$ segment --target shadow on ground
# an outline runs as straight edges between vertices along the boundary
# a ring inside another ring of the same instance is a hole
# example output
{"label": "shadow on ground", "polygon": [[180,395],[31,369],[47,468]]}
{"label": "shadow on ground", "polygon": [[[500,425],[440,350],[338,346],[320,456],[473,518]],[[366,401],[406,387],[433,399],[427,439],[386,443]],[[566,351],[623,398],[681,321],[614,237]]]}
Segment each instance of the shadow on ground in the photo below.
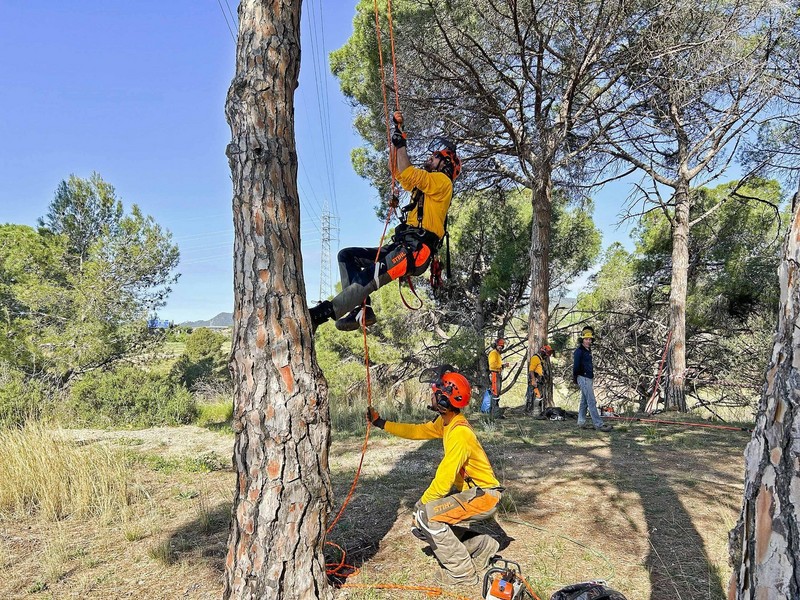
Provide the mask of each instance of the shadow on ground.
{"label": "shadow on ground", "polygon": [[[441,440],[431,440],[399,457],[388,472],[377,477],[362,474],[351,500],[342,516],[327,538],[342,547],[346,553],[346,563],[358,568],[376,555],[382,542],[397,523],[401,534],[414,541],[410,532],[413,507],[432,479],[441,456]],[[172,533],[168,542],[170,554],[166,562],[203,561],[216,570],[223,572],[231,507],[230,503],[221,503]],[[332,473],[332,484],[337,502],[329,517],[329,522],[333,521],[353,482],[354,472]],[[497,522],[491,521],[479,528],[500,540],[502,550],[511,541]],[[340,559],[340,552],[326,545],[326,562],[336,564]],[[423,543],[419,541],[419,550],[423,550]]]}
{"label": "shadow on ground", "polygon": [[[697,530],[690,515],[684,508],[681,498],[648,454],[652,452],[658,452],[658,448],[648,448],[626,437],[611,435],[612,466],[616,473],[616,486],[620,491],[636,493],[641,499],[641,504],[646,522],[650,548],[645,562],[649,575],[651,587],[650,600],[673,600],[677,598],[698,598],[721,599],[725,597],[723,585],[705,550],[704,541]],[[640,466],[639,472],[650,473],[647,477],[635,476],[628,467],[633,453]]]}

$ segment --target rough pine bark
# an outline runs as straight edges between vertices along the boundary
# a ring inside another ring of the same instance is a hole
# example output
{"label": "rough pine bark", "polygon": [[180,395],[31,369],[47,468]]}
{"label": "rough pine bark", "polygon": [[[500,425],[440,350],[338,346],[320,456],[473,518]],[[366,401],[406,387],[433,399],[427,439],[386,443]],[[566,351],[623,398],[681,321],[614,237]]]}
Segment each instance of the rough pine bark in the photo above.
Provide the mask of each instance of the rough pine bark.
{"label": "rough pine bark", "polygon": [[781,297],[774,346],[752,438],[745,450],[745,489],[740,519],[730,535],[729,552],[733,569],[728,592],[729,600],[779,600],[800,598],[800,192],[795,195],[792,224],[786,241],[783,260],[779,270]]}
{"label": "rough pine bark", "polygon": [[328,458],[330,429],[326,383],[316,363],[302,271],[294,123],[294,97],[300,62],[300,0],[241,0],[236,74],[227,95],[226,114],[233,135],[227,151],[233,179],[234,253],[234,332],[230,363],[234,384],[234,460],[237,478],[225,568],[224,597],[242,599],[330,599],[332,595],[326,579],[323,547],[330,496]]}
{"label": "rough pine bark", "polygon": [[683,181],[676,188],[674,196],[676,206],[672,227],[672,261],[671,284],[669,301],[670,311],[669,325],[672,335],[668,358],[667,376],[665,380],[665,409],[686,412],[687,408],[685,395],[686,347],[686,307],[688,283],[689,253],[689,232],[690,202],[688,181]]}
{"label": "rough pine bark", "polygon": [[539,173],[540,177],[532,184],[532,213],[531,244],[529,254],[531,275],[530,286],[528,346],[529,352],[534,353],[547,341],[549,312],[549,288],[550,284],[549,259],[552,213],[551,195],[552,185],[552,175],[551,168],[540,168]]}

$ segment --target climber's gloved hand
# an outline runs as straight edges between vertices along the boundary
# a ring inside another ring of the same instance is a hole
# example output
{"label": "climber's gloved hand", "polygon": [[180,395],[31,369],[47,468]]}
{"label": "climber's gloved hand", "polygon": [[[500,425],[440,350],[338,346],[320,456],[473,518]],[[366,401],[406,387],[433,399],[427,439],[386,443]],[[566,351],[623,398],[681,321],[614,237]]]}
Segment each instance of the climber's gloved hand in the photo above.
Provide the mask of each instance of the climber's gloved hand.
{"label": "climber's gloved hand", "polygon": [[401,131],[402,130],[396,128],[393,133],[391,139],[392,145],[396,148],[402,148],[406,147],[407,143],[406,136],[405,132]]}
{"label": "climber's gloved hand", "polygon": [[385,425],[386,421],[380,417],[379,413],[372,407],[368,407],[366,415],[367,420],[375,426],[381,429],[383,429]]}

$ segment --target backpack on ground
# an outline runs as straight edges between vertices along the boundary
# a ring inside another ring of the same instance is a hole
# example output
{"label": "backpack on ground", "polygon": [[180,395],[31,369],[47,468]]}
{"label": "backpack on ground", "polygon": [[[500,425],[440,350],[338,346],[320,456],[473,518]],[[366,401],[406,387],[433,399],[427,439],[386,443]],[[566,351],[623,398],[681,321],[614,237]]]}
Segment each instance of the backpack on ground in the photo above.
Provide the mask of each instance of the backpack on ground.
{"label": "backpack on ground", "polygon": [[492,396],[490,390],[486,389],[483,395],[480,410],[481,413],[485,413],[487,414],[491,412],[491,404]]}
{"label": "backpack on ground", "polygon": [[569,419],[577,419],[577,414],[573,412],[563,409],[559,407],[549,407],[544,410],[543,415],[546,420],[559,421],[563,421]]}
{"label": "backpack on ground", "polygon": [[569,585],[557,591],[552,595],[550,600],[627,600],[623,594],[606,586],[604,581],[590,581]]}

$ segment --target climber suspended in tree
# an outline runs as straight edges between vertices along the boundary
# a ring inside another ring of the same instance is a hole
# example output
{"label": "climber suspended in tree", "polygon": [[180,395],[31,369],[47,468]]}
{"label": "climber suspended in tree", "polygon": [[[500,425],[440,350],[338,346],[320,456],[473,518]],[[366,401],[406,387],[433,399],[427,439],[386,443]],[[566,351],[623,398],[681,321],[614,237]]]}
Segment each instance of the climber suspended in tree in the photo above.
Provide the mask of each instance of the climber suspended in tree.
{"label": "climber suspended in tree", "polygon": [[[310,309],[313,329],[330,319],[336,319],[337,330],[348,331],[359,329],[362,325],[370,326],[376,322],[375,313],[371,307],[369,294],[390,282],[402,277],[422,275],[428,268],[445,234],[445,223],[453,192],[453,183],[460,173],[461,165],[454,143],[440,137],[429,146],[430,154],[421,169],[411,165],[406,148],[406,135],[402,128],[403,115],[396,111],[394,115],[395,128],[391,141],[396,150],[393,154],[395,158],[394,171],[401,186],[411,193],[411,202],[401,209],[401,223],[396,229],[391,242],[379,248],[351,247],[342,249],[338,254],[342,291],[330,301],[325,301]],[[392,200],[395,207],[399,201],[395,195]]]}

